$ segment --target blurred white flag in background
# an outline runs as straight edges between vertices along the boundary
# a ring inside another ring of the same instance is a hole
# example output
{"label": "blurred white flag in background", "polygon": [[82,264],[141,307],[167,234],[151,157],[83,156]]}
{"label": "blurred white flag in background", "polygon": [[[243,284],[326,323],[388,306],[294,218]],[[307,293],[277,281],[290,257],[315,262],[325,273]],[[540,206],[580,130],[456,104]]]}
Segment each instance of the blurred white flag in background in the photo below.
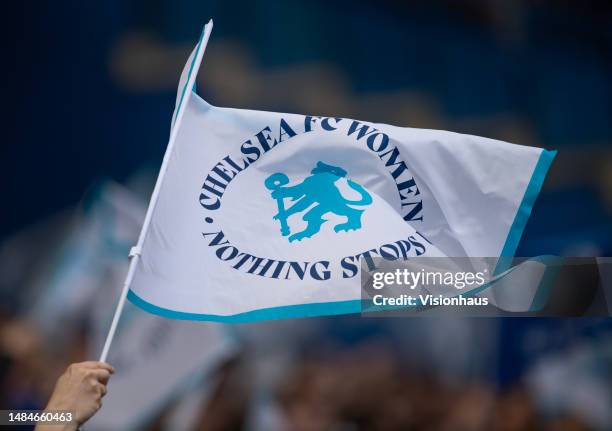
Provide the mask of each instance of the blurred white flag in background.
{"label": "blurred white flag in background", "polygon": [[[100,353],[128,266],[127,254],[138,235],[145,212],[144,201],[121,185],[108,181],[99,185],[61,247],[51,273],[42,278],[46,283],[37,287],[37,299],[28,314],[29,318],[54,346],[47,346],[53,350],[60,350],[73,346],[83,330],[87,358],[97,357]],[[202,391],[207,397],[215,383],[211,376],[219,365],[236,353],[236,345],[220,325],[173,321],[154,316],[128,304],[125,310],[108,360],[118,369],[111,382],[109,392],[104,400],[105,406],[84,429],[91,430],[124,430],[139,429],[153,420],[160,411],[178,399],[185,392]]]}

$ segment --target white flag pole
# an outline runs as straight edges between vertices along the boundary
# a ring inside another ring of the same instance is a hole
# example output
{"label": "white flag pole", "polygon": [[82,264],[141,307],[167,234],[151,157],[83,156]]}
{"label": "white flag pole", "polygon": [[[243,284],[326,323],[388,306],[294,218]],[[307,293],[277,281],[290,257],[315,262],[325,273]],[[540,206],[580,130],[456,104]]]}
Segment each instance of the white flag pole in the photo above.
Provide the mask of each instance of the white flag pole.
{"label": "white flag pole", "polygon": [[146,214],[138,240],[137,245],[130,250],[130,261],[128,271],[118,303],[115,310],[111,324],[100,358],[100,362],[105,362],[121,316],[140,255],[142,245],[150,224],[153,212],[158,201],[159,191],[164,178],[176,139],[184,114],[185,109],[191,96],[192,91],[201,62],[205,50],[213,27],[212,18],[205,26],[203,30],[202,36],[196,47],[196,51],[191,64],[187,81],[182,90],[182,94],[179,100],[179,106],[172,126],[168,144]]}

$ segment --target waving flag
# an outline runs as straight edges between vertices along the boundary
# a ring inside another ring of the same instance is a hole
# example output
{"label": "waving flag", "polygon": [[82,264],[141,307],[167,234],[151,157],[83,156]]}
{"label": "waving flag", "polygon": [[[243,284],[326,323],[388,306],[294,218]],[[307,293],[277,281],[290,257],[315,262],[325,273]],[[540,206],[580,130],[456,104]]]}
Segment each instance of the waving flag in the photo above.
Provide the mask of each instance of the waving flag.
{"label": "waving flag", "polygon": [[555,152],[445,131],[397,127],[338,117],[289,114],[214,107],[203,100],[194,91],[195,78],[213,25],[209,22],[181,77],[169,144],[138,245],[133,249],[128,298],[135,304],[155,314],[173,318],[235,322],[355,312],[360,312],[359,261],[372,259],[403,260],[416,256],[512,256]]}

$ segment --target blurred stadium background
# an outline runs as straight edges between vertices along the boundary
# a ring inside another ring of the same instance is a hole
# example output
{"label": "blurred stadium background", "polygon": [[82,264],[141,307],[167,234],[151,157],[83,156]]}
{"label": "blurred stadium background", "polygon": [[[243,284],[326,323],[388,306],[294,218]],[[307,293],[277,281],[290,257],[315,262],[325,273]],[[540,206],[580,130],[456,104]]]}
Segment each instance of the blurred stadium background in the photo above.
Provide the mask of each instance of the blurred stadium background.
{"label": "blurred stadium background", "polygon": [[[0,249],[0,408],[42,408],[55,378],[70,361],[95,358],[110,315],[109,307],[100,312],[100,297],[113,304],[125,262],[137,228],[110,219],[139,221],[166,146],[178,75],[205,22],[212,16],[216,24],[198,79],[198,92],[214,105],[356,118],[411,127],[445,129],[559,150],[516,255],[611,256],[612,243],[612,3],[605,0],[441,0],[426,2],[389,0],[339,1],[278,1],[108,0],[95,2],[15,2],[8,8],[4,26],[10,47],[3,66],[8,119],[3,127],[9,132],[2,145]],[[612,325],[608,319],[363,319],[349,316],[242,326],[235,330],[240,347],[235,356],[217,369],[210,393],[194,395],[198,388],[182,388],[139,421],[136,429],[278,430],[612,430]],[[192,419],[177,426],[177,411]]]}

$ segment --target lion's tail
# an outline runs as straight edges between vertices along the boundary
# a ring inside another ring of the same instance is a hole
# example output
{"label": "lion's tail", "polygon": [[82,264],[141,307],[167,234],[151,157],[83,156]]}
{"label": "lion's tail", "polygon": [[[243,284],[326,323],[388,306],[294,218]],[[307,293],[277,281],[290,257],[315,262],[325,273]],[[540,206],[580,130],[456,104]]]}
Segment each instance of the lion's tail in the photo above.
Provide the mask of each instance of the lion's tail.
{"label": "lion's tail", "polygon": [[345,199],[346,203],[352,205],[360,205],[362,206],[371,204],[373,200],[370,194],[360,185],[348,179],[348,185],[357,192],[361,195],[361,199],[356,201],[352,200]]}

